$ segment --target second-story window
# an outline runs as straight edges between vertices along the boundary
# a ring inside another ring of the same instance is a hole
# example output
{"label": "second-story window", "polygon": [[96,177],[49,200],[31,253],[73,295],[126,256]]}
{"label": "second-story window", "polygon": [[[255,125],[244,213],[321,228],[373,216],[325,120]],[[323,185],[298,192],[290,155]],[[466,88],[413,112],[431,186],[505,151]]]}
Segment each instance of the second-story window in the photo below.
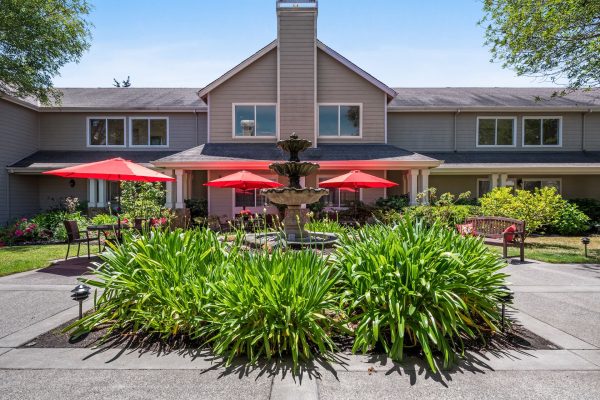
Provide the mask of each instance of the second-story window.
{"label": "second-story window", "polygon": [[139,146],[168,146],[169,134],[169,127],[168,118],[162,117],[132,117],[130,120],[130,144],[132,147]]}
{"label": "second-story window", "polygon": [[557,117],[523,117],[523,146],[561,146],[561,119]]}
{"label": "second-story window", "polygon": [[361,135],[361,105],[319,105],[319,136],[332,136],[353,137],[357,137]]}
{"label": "second-story window", "polygon": [[258,104],[254,105],[242,104],[234,104],[234,136],[239,137],[253,137],[255,136],[272,137],[277,135],[276,128],[276,106],[269,104]]}
{"label": "second-story window", "polygon": [[516,120],[514,117],[478,117],[477,122],[477,146],[515,146]]}
{"label": "second-story window", "polygon": [[125,118],[117,117],[91,117],[87,119],[87,126],[88,146],[125,146]]}

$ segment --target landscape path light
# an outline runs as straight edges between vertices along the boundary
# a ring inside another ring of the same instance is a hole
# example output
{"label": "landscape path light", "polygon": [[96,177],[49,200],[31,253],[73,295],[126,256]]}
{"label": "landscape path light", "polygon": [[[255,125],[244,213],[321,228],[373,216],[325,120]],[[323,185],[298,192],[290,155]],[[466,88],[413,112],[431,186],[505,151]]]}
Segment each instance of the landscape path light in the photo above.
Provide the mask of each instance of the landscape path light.
{"label": "landscape path light", "polygon": [[82,305],[83,301],[87,299],[89,297],[90,293],[90,287],[86,285],[80,284],[70,291],[73,293],[71,296],[72,299],[79,302],[79,319],[81,319],[83,315]]}
{"label": "landscape path light", "polygon": [[586,259],[588,256],[588,246],[590,242],[590,238],[588,237],[583,237],[581,240],[581,241],[584,245],[584,252]]}

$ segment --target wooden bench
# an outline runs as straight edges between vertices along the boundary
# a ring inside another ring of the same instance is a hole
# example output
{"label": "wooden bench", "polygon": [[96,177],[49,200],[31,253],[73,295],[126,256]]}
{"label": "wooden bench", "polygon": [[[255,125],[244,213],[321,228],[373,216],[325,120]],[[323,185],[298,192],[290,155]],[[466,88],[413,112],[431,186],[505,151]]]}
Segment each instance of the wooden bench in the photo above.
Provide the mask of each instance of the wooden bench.
{"label": "wooden bench", "polygon": [[[517,247],[520,249],[520,260],[524,262],[525,221],[502,217],[487,216],[469,217],[464,224],[473,224],[473,234],[483,237],[486,244],[494,245],[503,247],[503,257],[508,258],[508,246]],[[504,232],[511,224],[516,226],[516,232]],[[512,240],[509,239],[512,235]]]}

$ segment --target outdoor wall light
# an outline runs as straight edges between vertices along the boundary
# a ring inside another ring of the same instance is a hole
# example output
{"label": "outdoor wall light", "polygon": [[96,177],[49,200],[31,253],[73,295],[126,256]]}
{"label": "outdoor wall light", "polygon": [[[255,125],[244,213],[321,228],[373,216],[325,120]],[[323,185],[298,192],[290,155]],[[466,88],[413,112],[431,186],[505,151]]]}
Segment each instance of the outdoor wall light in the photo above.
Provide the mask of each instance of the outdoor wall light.
{"label": "outdoor wall light", "polygon": [[87,299],[89,297],[90,293],[90,287],[86,285],[80,284],[70,291],[73,293],[71,296],[72,299],[79,302],[79,319],[81,319],[83,314],[82,309],[82,305],[83,301]]}
{"label": "outdoor wall light", "polygon": [[69,181],[69,185],[71,188],[75,187],[76,183],[74,179],[72,179]]}
{"label": "outdoor wall light", "polygon": [[584,246],[585,257],[587,258],[588,256],[588,250],[587,252],[588,245],[590,242],[590,238],[588,237],[583,237],[581,240],[581,241]]}

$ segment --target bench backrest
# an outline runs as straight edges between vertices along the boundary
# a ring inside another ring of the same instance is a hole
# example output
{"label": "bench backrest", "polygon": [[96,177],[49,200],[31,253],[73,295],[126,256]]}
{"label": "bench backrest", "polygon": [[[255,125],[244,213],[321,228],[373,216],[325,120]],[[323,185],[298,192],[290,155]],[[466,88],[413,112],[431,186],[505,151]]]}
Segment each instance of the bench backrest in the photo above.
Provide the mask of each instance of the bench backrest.
{"label": "bench backrest", "polygon": [[466,223],[473,224],[473,229],[478,234],[493,238],[502,238],[505,229],[514,224],[517,232],[524,232],[525,228],[525,221],[502,217],[489,217],[472,217],[467,219]]}

